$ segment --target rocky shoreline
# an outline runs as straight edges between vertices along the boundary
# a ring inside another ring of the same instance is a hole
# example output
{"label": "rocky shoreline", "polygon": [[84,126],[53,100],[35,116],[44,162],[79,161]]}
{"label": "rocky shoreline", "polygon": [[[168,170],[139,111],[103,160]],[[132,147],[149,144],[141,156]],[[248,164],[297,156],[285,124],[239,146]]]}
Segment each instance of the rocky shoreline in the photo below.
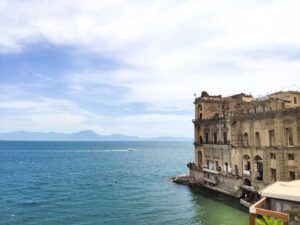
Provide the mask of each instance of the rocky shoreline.
{"label": "rocky shoreline", "polygon": [[197,184],[197,183],[194,178],[186,174],[182,174],[184,175],[174,176],[169,178],[171,182],[178,184],[183,185],[193,186]]}

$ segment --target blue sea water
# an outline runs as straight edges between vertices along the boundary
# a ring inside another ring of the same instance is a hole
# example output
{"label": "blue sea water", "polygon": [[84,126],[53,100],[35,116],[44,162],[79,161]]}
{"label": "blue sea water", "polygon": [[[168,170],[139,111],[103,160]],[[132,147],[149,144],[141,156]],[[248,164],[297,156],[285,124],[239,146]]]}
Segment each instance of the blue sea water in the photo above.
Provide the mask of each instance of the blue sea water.
{"label": "blue sea water", "polygon": [[184,142],[44,142],[0,141],[0,224],[70,224],[87,225],[94,224],[117,225],[184,225],[188,224],[207,225],[248,225],[248,212],[240,206],[237,200],[221,194],[203,189],[181,186],[169,182],[168,177],[189,172],[185,164],[193,159],[193,144]]}

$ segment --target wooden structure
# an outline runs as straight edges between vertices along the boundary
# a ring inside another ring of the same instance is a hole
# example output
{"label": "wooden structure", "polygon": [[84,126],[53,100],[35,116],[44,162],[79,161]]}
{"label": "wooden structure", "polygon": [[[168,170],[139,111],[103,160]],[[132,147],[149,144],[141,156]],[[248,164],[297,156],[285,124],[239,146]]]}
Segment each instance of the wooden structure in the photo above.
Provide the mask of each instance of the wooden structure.
{"label": "wooden structure", "polygon": [[264,197],[263,198],[250,207],[250,212],[249,225],[255,225],[255,219],[257,215],[272,217],[283,221],[285,225],[287,225],[289,220],[289,216],[288,214],[270,210],[266,209],[265,209],[267,205],[267,199],[268,198]]}
{"label": "wooden structure", "polygon": [[255,219],[257,215],[271,217],[283,221],[284,225],[293,224],[300,224],[300,180],[289,182],[277,182],[267,187],[263,190],[261,192],[262,199],[261,199],[249,208],[250,215],[249,222],[250,225],[255,225]]}

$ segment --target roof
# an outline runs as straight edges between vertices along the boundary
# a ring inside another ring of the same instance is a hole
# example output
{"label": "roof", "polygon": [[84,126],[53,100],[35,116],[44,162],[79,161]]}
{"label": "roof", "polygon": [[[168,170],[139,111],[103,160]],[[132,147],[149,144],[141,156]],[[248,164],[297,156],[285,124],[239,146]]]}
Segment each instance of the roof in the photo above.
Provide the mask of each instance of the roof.
{"label": "roof", "polygon": [[262,190],[261,195],[264,197],[275,198],[279,199],[292,201],[296,202],[300,202],[300,180],[294,180],[296,181],[288,182],[277,182],[269,186]]}

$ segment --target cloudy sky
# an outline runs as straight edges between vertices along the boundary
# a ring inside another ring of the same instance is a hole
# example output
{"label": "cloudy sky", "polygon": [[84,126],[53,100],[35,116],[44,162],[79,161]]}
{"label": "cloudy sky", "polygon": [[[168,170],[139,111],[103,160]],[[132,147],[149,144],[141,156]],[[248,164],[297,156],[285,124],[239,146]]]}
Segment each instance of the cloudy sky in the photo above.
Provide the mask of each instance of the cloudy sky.
{"label": "cloudy sky", "polygon": [[210,93],[227,95],[241,92],[250,93],[257,96],[280,90],[300,89],[300,0],[281,1],[271,0],[228,1],[210,0],[131,1],[97,0],[0,0],[0,132],[19,130],[71,132],[90,128],[101,134],[121,133],[143,137],[164,136],[179,136],[192,137],[193,131],[192,118],[194,93],[199,95],[203,89]]}

